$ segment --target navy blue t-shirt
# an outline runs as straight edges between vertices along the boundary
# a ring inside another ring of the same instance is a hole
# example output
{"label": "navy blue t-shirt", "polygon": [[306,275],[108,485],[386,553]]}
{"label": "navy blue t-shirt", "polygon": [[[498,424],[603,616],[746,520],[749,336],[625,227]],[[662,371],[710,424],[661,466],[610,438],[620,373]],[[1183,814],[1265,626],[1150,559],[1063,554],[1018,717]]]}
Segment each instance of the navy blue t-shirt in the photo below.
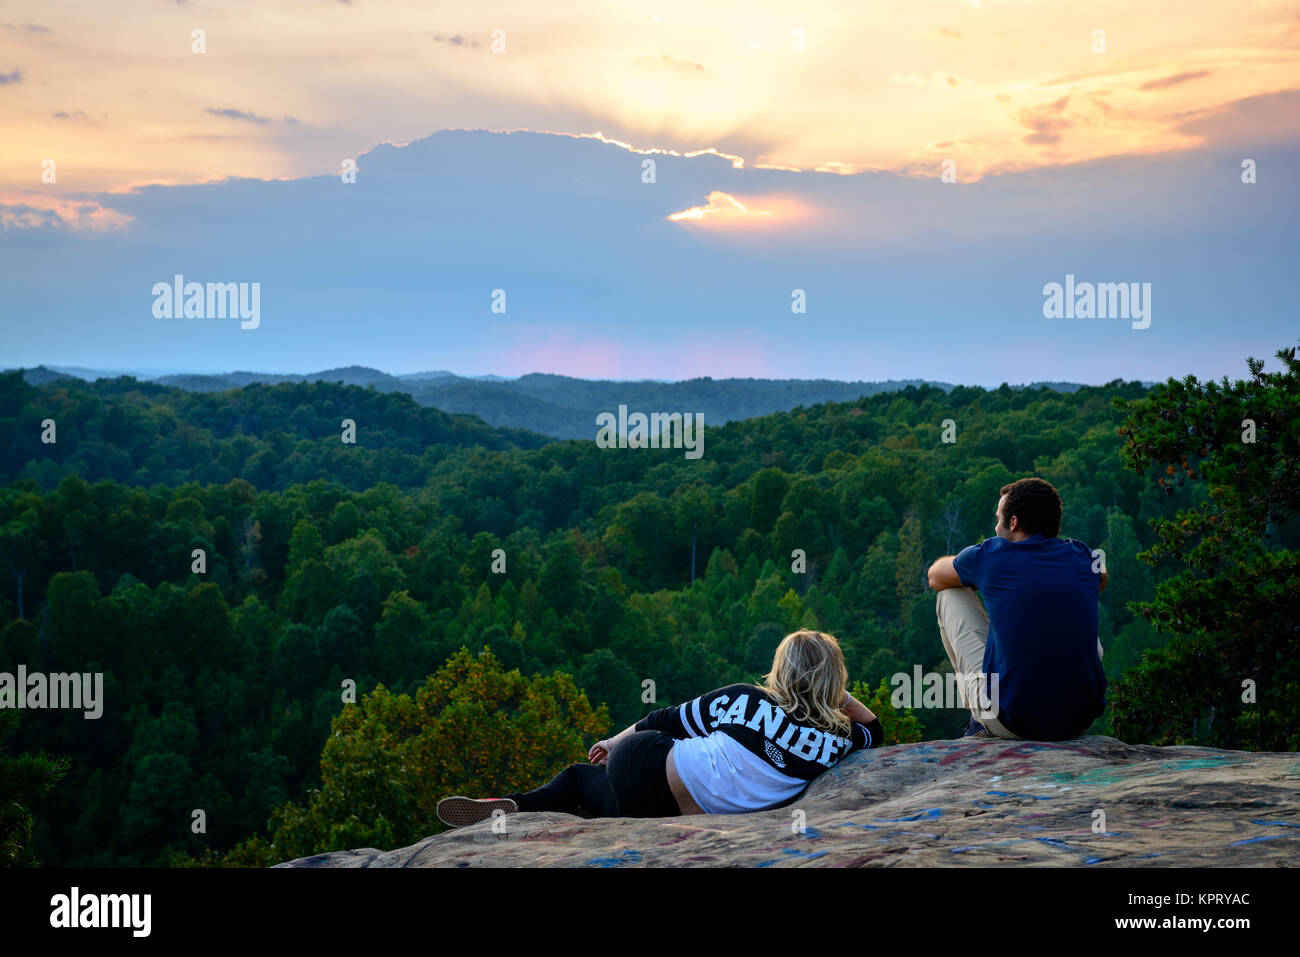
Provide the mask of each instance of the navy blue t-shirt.
{"label": "navy blue t-shirt", "polygon": [[1106,680],[1098,654],[1098,602],[1100,575],[1092,571],[1093,556],[1086,544],[1070,539],[1048,538],[1035,534],[1017,543],[996,536],[962,550],[954,559],[954,567],[962,583],[978,588],[990,623],[983,666],[985,673],[998,676],[998,720],[1014,733],[1027,739],[1060,740],[1080,735],[1104,709]]}

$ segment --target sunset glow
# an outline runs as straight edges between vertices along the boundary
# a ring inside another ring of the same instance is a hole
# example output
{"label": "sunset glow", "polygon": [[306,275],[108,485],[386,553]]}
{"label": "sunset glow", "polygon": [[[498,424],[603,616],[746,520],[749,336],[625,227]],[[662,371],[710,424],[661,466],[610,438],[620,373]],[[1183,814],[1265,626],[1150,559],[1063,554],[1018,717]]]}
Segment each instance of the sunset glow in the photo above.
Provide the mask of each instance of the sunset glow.
{"label": "sunset glow", "polygon": [[[926,378],[955,382],[1086,381],[1236,371],[1247,351],[1265,356],[1294,332],[1296,159],[1300,152],[1300,9],[1293,0],[1134,5],[1126,0],[935,0],[863,5],[834,0],[680,0],[438,5],[406,0],[271,0],[234,4],[195,0],[0,0],[0,288],[8,315],[7,361],[183,371],[328,369],[344,361],[398,371],[449,369],[516,375],[534,371],[655,378],[686,375]],[[181,274],[200,284],[257,283],[266,317],[255,327],[154,317],[151,290]],[[1153,289],[1150,328],[1045,317],[1041,289],[1068,276],[1113,287]],[[1115,339],[1121,327],[1144,339],[1133,349]]]}
{"label": "sunset glow", "polygon": [[[300,0],[271,0],[229,8],[135,0],[75,0],[55,6],[27,0],[9,0],[0,25],[0,108],[6,134],[0,146],[0,188],[45,193],[103,191],[138,182],[199,182],[225,176],[280,178],[322,174],[382,141],[409,142],[441,129],[545,130],[599,139],[645,155],[718,155],[739,167],[930,175],[943,160],[954,161],[959,182],[973,182],[992,172],[1068,164],[1102,157],[1188,150],[1204,142],[1203,128],[1235,101],[1295,89],[1300,81],[1300,18],[1293,4],[1263,0],[1241,6],[1194,1],[1167,15],[1121,2],[970,4],[929,0],[871,9],[825,0],[795,6],[771,0],[735,9],[667,0],[651,15],[640,4],[579,1],[559,13],[521,2],[451,11],[402,2],[321,3],[304,22]],[[1261,137],[1294,122],[1294,116],[1257,117]],[[61,163],[57,184],[40,181],[40,163],[51,156]],[[204,30],[205,52],[192,51],[194,30]],[[494,52],[493,30],[503,31],[503,49]]]}
{"label": "sunset glow", "polygon": [[770,210],[750,210],[732,195],[719,191],[712,191],[708,197],[708,205],[698,206],[668,216],[669,221],[693,221],[697,222],[751,218],[771,215]]}
{"label": "sunset glow", "polygon": [[706,203],[673,213],[666,217],[669,221],[691,226],[753,228],[764,227],[789,226],[817,215],[819,211],[804,201],[782,195],[740,196],[715,189],[708,194]]}

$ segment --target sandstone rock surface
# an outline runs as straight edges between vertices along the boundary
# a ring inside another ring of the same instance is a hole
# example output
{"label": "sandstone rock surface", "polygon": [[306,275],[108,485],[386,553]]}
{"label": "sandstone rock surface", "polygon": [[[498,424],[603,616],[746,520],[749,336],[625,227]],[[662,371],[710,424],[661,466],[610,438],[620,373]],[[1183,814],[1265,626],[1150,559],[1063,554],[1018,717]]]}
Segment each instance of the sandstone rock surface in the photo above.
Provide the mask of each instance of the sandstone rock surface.
{"label": "sandstone rock surface", "polygon": [[557,812],[508,815],[504,834],[493,833],[490,822],[433,836],[392,852],[369,848],[322,854],[285,863],[279,867],[419,867],[834,866],[1286,866],[1300,861],[1300,754],[1128,745],[1110,737],[1092,736],[1064,742],[1021,742],[982,738],[921,742],[856,753],[817,779],[793,806],[749,814],[645,819],[585,819]]}

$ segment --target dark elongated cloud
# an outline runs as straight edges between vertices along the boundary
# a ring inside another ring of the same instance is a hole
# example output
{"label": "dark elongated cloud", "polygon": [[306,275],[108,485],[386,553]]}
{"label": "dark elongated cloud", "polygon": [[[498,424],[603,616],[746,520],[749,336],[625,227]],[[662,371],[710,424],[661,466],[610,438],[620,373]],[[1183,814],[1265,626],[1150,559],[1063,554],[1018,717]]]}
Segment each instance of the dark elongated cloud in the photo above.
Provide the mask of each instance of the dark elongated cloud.
{"label": "dark elongated cloud", "polygon": [[268,124],[270,120],[258,116],[253,113],[229,108],[224,109],[206,108],[205,112],[215,116],[240,120],[262,124]]}
{"label": "dark elongated cloud", "polygon": [[435,34],[433,38],[435,42],[444,43],[459,47],[472,47],[477,48],[480,43],[476,40],[470,40],[459,34],[448,37],[445,37],[439,34]]}
{"label": "dark elongated cloud", "polygon": [[1212,71],[1208,70],[1200,70],[1186,72],[1146,82],[1139,87],[1142,92],[1167,88],[1181,84],[1210,75]]}
{"label": "dark elongated cloud", "polygon": [[0,74],[0,85],[17,84],[22,83],[22,76],[21,71],[17,69],[8,74]]}

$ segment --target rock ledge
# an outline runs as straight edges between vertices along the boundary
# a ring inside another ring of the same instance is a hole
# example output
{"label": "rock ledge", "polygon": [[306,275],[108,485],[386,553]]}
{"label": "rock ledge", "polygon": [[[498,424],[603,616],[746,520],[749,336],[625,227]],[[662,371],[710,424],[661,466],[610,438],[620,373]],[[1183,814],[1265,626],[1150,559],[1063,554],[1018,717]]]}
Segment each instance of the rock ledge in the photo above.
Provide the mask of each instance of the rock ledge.
{"label": "rock ledge", "polygon": [[647,819],[585,819],[555,812],[509,815],[505,834],[494,834],[490,822],[440,834],[398,850],[354,849],[296,859],[278,867],[359,867],[878,866],[1043,865],[1066,866],[1286,866],[1300,860],[1300,755],[1132,745],[1102,735],[1062,742],[1020,742],[981,738],[922,742],[856,753],[822,776],[791,807],[749,814]]}

